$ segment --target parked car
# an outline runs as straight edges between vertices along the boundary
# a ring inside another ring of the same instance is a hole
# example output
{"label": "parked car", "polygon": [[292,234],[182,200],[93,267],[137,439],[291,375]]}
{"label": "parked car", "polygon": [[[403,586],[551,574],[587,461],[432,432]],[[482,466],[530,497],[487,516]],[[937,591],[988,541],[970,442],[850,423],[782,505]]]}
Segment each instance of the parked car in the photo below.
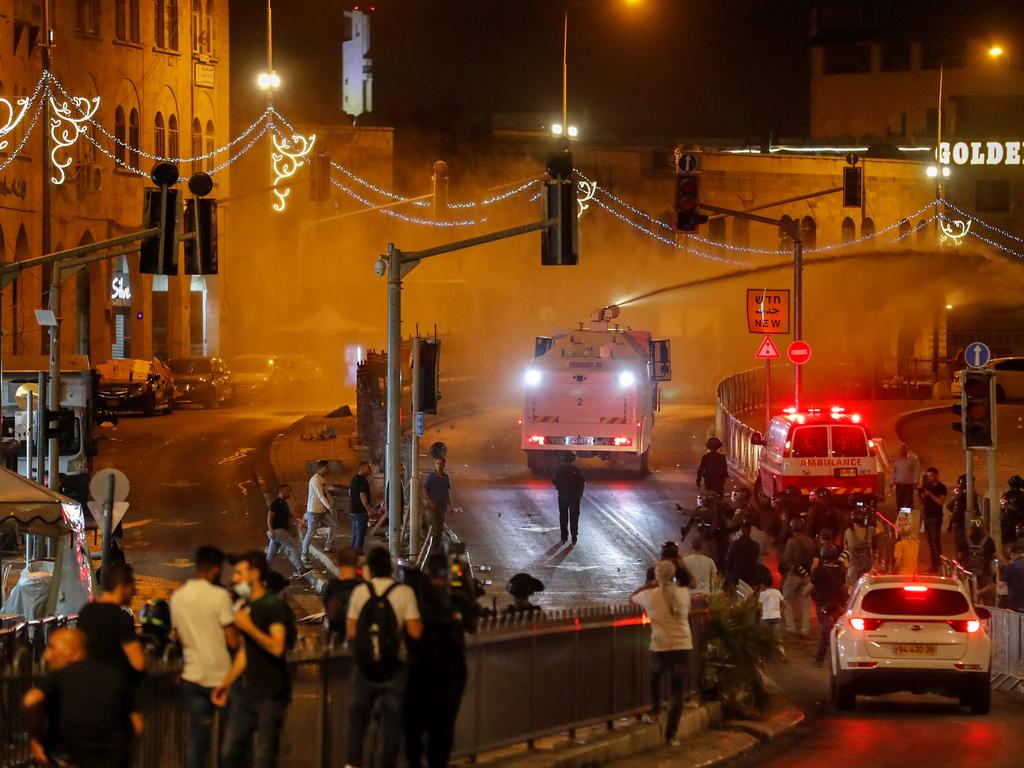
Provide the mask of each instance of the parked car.
{"label": "parked car", "polygon": [[277,377],[277,367],[275,357],[268,355],[249,354],[236,357],[231,361],[231,369],[234,377],[236,397],[256,398],[266,394],[273,386]]}
{"label": "parked car", "polygon": [[295,384],[319,385],[324,377],[322,369],[309,357],[299,354],[286,354],[275,356],[275,380],[273,385],[276,390],[286,390]]}
{"label": "parked car", "polygon": [[160,410],[168,414],[175,408],[174,381],[171,370],[158,359],[150,360],[126,359],[111,359],[97,366],[99,382],[98,410],[121,411],[140,411],[149,416]]}
{"label": "parked car", "polygon": [[[989,370],[994,370],[996,374],[996,394],[998,403],[1007,400],[1024,400],[1024,357],[1004,357],[991,359],[984,369]],[[951,390],[954,397],[961,397],[961,380],[960,371],[954,371]]]}
{"label": "parked car", "polygon": [[231,372],[220,358],[207,356],[194,356],[196,357],[172,358],[168,363],[174,375],[175,387],[175,401],[179,404],[199,404],[208,409],[215,408],[232,400],[235,393],[233,376]]}
{"label": "parked car", "polygon": [[831,689],[833,701],[838,709],[853,709],[857,695],[876,695],[902,691],[918,694],[929,692],[955,697],[974,714],[988,714],[991,700],[990,670],[991,642],[983,621],[991,617],[987,609],[973,606],[968,589],[961,582],[948,578],[925,576],[867,575],[858,582],[844,615],[839,618],[831,634]]}

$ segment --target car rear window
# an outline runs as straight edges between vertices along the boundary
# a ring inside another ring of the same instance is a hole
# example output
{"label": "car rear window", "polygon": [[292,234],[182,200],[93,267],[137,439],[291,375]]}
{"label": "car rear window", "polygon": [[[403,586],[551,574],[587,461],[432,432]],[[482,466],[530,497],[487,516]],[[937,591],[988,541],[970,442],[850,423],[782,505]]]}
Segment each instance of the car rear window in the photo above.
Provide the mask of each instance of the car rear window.
{"label": "car rear window", "polygon": [[967,599],[958,591],[946,589],[927,588],[923,591],[909,591],[901,587],[874,589],[864,595],[861,605],[863,611],[874,614],[894,616],[954,616],[968,612],[969,606]]}
{"label": "car rear window", "polygon": [[832,426],[832,455],[836,457],[863,457],[868,455],[867,440],[863,428],[855,426],[837,426]]}
{"label": "car rear window", "polygon": [[212,368],[211,360],[207,358],[178,358],[169,360],[169,366],[175,375],[206,374],[210,373]]}
{"label": "car rear window", "polygon": [[792,440],[791,457],[826,457],[828,448],[828,426],[806,426],[797,428],[794,432]]}

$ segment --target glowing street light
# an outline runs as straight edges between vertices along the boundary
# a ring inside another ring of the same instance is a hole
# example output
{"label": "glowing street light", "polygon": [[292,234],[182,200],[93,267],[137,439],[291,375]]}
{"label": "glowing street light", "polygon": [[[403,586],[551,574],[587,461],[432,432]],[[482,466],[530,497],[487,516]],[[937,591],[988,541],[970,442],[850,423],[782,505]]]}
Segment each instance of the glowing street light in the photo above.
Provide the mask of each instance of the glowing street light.
{"label": "glowing street light", "polygon": [[559,136],[566,135],[570,138],[577,138],[579,134],[578,128],[574,125],[570,125],[566,128],[560,123],[555,123],[551,125],[551,132],[553,136]]}
{"label": "glowing street light", "polygon": [[993,58],[997,58],[1003,55],[1004,49],[996,44],[991,46],[988,50],[988,55]]}
{"label": "glowing street light", "polygon": [[260,73],[257,79],[257,84],[260,89],[264,91],[275,91],[279,89],[281,85],[281,79],[274,69]]}

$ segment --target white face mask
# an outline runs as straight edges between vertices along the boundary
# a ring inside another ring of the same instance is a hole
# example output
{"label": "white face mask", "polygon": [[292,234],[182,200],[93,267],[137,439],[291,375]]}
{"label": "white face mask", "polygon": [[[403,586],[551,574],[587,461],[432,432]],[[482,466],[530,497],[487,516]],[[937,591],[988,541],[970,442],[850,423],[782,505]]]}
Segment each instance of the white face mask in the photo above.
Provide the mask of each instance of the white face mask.
{"label": "white face mask", "polygon": [[251,587],[250,583],[244,581],[235,585],[234,588],[235,593],[242,599],[249,599],[251,595]]}

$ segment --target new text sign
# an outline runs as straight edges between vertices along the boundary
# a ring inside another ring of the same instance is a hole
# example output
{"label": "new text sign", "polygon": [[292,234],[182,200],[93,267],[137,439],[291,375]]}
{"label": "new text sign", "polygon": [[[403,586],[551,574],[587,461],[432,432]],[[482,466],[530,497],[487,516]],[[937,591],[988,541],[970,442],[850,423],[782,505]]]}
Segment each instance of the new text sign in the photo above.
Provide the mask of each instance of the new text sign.
{"label": "new text sign", "polygon": [[747,289],[746,307],[747,307],[748,332],[760,334],[788,334],[790,330],[790,289],[756,289]]}

